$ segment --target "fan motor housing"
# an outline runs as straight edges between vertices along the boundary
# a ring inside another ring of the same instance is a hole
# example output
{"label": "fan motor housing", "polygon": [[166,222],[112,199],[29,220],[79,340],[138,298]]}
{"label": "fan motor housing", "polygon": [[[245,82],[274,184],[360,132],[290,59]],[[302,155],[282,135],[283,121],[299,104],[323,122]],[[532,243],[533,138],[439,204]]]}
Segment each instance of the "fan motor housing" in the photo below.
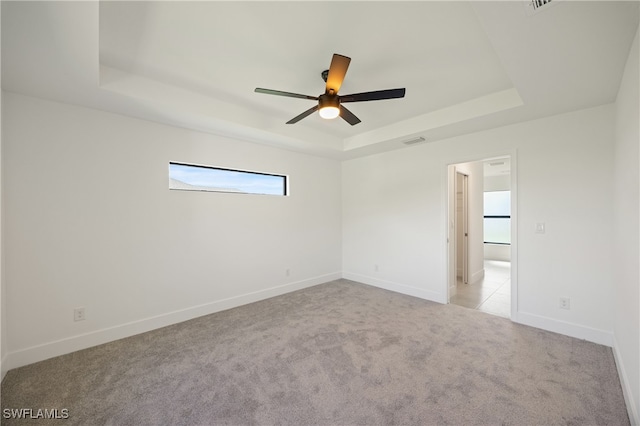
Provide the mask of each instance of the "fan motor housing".
{"label": "fan motor housing", "polygon": [[321,109],[327,107],[334,107],[338,108],[340,103],[339,102],[339,98],[337,95],[333,94],[321,94],[318,99],[318,103],[319,109]]}

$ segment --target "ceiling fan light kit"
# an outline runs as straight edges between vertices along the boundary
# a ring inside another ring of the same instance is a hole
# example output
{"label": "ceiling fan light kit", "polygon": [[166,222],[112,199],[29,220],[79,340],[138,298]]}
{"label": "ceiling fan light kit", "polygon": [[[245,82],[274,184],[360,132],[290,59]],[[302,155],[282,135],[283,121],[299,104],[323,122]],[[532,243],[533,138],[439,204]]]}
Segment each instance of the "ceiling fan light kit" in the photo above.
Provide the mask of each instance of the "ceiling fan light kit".
{"label": "ceiling fan light kit", "polygon": [[323,94],[325,95],[320,95],[318,100],[319,114],[322,118],[327,119],[333,119],[339,116],[340,112],[340,107],[339,100],[337,95],[331,95]]}
{"label": "ceiling fan light kit", "polygon": [[351,58],[334,53],[329,70],[326,70],[321,73],[323,79],[326,83],[325,93],[318,96],[313,96],[262,88],[256,88],[255,92],[260,93],[318,101],[317,105],[311,108],[290,120],[285,124],[293,124],[310,115],[317,110],[321,118],[328,119],[333,119],[340,116],[351,125],[359,124],[361,120],[341,104],[345,102],[358,102],[402,98],[405,94],[405,88],[374,91],[340,96],[338,92],[342,84],[351,60]]}

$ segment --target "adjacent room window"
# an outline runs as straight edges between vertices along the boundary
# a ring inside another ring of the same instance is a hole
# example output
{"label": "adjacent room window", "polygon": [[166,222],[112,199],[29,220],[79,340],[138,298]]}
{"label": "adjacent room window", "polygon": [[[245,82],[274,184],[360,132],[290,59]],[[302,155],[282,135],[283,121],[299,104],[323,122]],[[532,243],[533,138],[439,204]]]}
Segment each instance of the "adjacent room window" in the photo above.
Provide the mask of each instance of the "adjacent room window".
{"label": "adjacent room window", "polygon": [[287,196],[287,176],[267,173],[229,169],[214,167],[179,163],[169,162],[169,189],[193,191],[228,192],[248,194],[276,195]]}
{"label": "adjacent room window", "polygon": [[490,191],[484,193],[484,242],[495,244],[511,244],[511,221],[510,210],[511,204],[510,191]]}

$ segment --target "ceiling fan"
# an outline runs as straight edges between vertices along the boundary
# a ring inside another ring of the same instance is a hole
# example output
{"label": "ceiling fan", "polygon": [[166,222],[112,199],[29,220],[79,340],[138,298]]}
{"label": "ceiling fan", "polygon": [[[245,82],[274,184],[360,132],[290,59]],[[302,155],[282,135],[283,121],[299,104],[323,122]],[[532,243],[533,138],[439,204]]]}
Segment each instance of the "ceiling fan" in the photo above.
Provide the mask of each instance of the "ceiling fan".
{"label": "ceiling fan", "polygon": [[342,84],[351,60],[350,58],[339,54],[334,54],[329,69],[322,72],[322,77],[326,84],[325,92],[317,97],[282,91],[260,88],[256,88],[255,92],[260,93],[319,101],[316,105],[290,120],[285,124],[294,124],[318,110],[321,117],[327,119],[332,119],[340,116],[351,125],[356,125],[362,121],[341,104],[351,102],[356,102],[391,99],[404,97],[405,93],[405,88],[383,90],[344,95],[337,95]]}

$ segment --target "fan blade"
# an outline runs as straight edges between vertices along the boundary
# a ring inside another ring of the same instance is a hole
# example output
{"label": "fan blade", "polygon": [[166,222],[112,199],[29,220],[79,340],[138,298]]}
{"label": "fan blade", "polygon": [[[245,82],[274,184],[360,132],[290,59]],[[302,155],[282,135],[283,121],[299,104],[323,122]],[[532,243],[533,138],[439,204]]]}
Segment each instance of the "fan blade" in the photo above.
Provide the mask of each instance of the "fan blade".
{"label": "fan blade", "polygon": [[287,92],[275,90],[261,88],[257,88],[256,87],[255,92],[260,93],[274,95],[289,97],[305,99],[312,100],[318,100],[318,97]]}
{"label": "fan blade", "polygon": [[340,97],[340,103],[349,102],[357,102],[401,98],[405,96],[406,88],[400,88],[398,89],[393,89],[383,90],[353,94],[345,95]]}
{"label": "fan blade", "polygon": [[287,122],[286,124],[292,124],[296,123],[306,117],[310,115],[318,109],[318,105],[315,105],[315,106],[309,109],[297,116]]}
{"label": "fan blade", "polygon": [[357,124],[361,122],[361,120],[350,111],[346,108],[344,106],[340,105],[340,116],[352,126]]}
{"label": "fan blade", "polygon": [[337,94],[342,84],[344,79],[351,60],[350,58],[339,54],[334,54],[330,65],[329,72],[327,78],[326,85],[326,89],[325,93],[329,94],[331,90],[333,90],[333,94]]}

